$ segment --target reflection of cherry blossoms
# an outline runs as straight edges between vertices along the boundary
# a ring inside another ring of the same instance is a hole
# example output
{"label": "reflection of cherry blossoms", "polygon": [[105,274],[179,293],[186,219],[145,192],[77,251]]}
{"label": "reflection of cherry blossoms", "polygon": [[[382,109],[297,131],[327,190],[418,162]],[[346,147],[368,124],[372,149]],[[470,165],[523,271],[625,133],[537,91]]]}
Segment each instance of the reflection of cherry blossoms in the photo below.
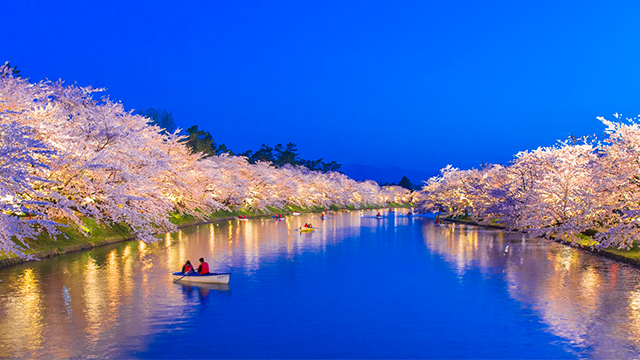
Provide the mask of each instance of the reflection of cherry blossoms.
{"label": "reflection of cherry blossoms", "polygon": [[573,242],[590,234],[604,247],[615,245],[627,249],[640,234],[640,127],[633,119],[627,119],[627,123],[612,122],[599,118],[607,127],[608,137],[603,145],[589,142],[585,139],[578,144],[560,142],[555,146],[520,152],[508,166],[492,165],[481,169],[461,170],[448,166],[442,170],[442,175],[429,180],[420,193],[419,211],[438,211],[444,216],[468,216],[481,223],[498,223],[512,229],[524,230],[536,235],[550,235]]}
{"label": "reflection of cherry blossoms", "polygon": [[357,182],[342,174],[313,172],[303,167],[285,166],[278,169],[267,163],[249,164],[245,158],[225,155],[203,158],[203,154],[191,154],[177,133],[169,134],[148,123],[148,119],[125,111],[123,105],[106,98],[94,99],[93,95],[100,90],[65,85],[59,82],[44,81],[33,84],[27,80],[14,77],[9,66],[0,67],[0,182],[0,251],[20,253],[11,239],[22,241],[35,235],[43,227],[52,233],[56,232],[54,221],[66,220],[79,224],[82,216],[90,217],[104,224],[123,223],[129,226],[137,237],[146,241],[156,241],[152,234],[175,230],[175,226],[168,220],[168,213],[175,212],[193,215],[202,218],[213,211],[237,207],[258,211],[272,207],[281,208],[287,205],[327,207],[333,205],[354,206],[411,200],[411,193],[399,187],[380,187],[374,182]]}

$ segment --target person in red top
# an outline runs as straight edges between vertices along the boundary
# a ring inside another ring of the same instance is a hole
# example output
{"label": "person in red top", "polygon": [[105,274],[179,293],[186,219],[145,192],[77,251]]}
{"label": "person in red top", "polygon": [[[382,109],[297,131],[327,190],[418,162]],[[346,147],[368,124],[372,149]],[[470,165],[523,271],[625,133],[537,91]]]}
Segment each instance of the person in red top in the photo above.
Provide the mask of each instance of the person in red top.
{"label": "person in red top", "polygon": [[189,274],[194,272],[194,269],[189,260],[187,260],[185,264],[184,266],[183,264],[182,273],[185,274]]}
{"label": "person in red top", "polygon": [[203,258],[199,258],[200,264],[197,270],[198,274],[202,275],[207,274],[209,274],[209,266],[207,262],[205,262]]}

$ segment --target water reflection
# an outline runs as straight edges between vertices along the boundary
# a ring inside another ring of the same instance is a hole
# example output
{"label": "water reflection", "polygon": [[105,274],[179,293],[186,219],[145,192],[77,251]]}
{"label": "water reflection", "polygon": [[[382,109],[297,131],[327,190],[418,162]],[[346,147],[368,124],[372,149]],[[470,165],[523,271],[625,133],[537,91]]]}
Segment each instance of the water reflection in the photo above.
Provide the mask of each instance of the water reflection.
{"label": "water reflection", "polygon": [[620,358],[635,357],[640,349],[640,286],[636,285],[640,280],[639,271],[634,268],[551,242],[540,239],[525,239],[525,235],[456,224],[445,224],[440,226],[425,221],[421,227],[427,247],[444,258],[463,278],[468,271],[478,270],[487,276],[502,276],[506,279],[510,296],[537,312],[548,327],[549,332],[568,340],[570,344],[583,349],[590,357],[603,358]]}
{"label": "water reflection", "polygon": [[8,307],[6,312],[18,325],[12,330],[16,332],[18,336],[22,337],[32,344],[36,349],[41,347],[43,324],[43,316],[41,310],[41,306],[42,296],[39,281],[36,277],[33,269],[24,269],[18,278],[17,283],[17,297],[7,303]]}
{"label": "water reflection", "polygon": [[[208,224],[184,229],[172,234],[166,234],[160,243],[129,242],[95,249],[88,252],[67,255],[6,269],[0,272],[0,355],[11,357],[68,357],[91,354],[98,357],[113,356],[113,344],[123,344],[135,348],[145,335],[154,333],[154,328],[162,324],[174,324],[191,313],[183,310],[185,306],[206,305],[217,296],[231,296],[231,286],[218,284],[190,285],[173,284],[169,274],[179,269],[186,260],[197,261],[201,256],[208,260],[213,271],[232,271],[235,277],[240,272],[250,277],[260,266],[276,261],[283,256],[294,256],[309,251],[323,251],[329,242],[336,243],[336,227],[343,226],[353,230],[350,234],[358,234],[360,222],[352,223],[354,216],[345,215],[322,223],[311,215],[276,221],[269,219]],[[316,223],[319,230],[309,235],[294,231],[306,222]]]}
{"label": "water reflection", "polygon": [[180,284],[176,284],[181,287],[181,290],[184,296],[184,302],[191,302],[197,299],[200,304],[205,305],[209,302],[210,296],[211,293],[231,295],[230,286],[227,284],[201,284],[197,286],[192,285]]}
{"label": "water reflection", "polygon": [[[387,272],[375,268],[378,262],[405,274],[416,268],[402,270],[407,257],[416,255],[418,263],[427,263],[434,254],[446,261],[439,261],[453,279],[463,284],[475,274],[500,280],[504,297],[531,310],[549,333],[562,338],[582,351],[577,357],[616,358],[634,358],[640,346],[640,272],[636,269],[553,243],[527,238],[521,234],[483,229],[456,224],[434,224],[431,220],[402,217],[396,214],[377,220],[370,211],[330,213],[323,221],[316,215],[289,217],[283,220],[263,219],[217,223],[188,228],[167,235],[157,244],[128,242],[0,270],[0,355],[8,357],[131,357],[127,349],[145,349],[152,336],[191,326],[194,318],[227,311],[229,306],[258,301],[285,302],[287,308],[297,308],[307,321],[315,320],[315,311],[306,310],[308,304],[292,301],[303,295],[301,283],[317,283],[327,287],[327,303],[340,304],[340,294],[353,289],[361,289],[350,296],[362,296],[373,288],[380,289],[380,283],[370,280],[372,273],[383,278]],[[205,257],[213,271],[232,272],[231,285],[174,284],[169,274],[180,269],[186,260],[196,261]],[[389,300],[389,306],[413,297],[420,303],[431,299],[422,292],[418,270],[409,280],[395,279],[392,293],[403,293]],[[253,287],[277,289],[273,298],[254,299]],[[309,253],[316,261],[317,275],[296,261]],[[329,317],[335,309],[323,303],[311,305]],[[336,265],[345,266],[358,281],[347,282],[348,274],[336,272]],[[344,305],[357,315],[361,304],[372,299],[363,297],[360,302]],[[308,234],[295,231],[305,223],[312,223],[317,230]],[[359,267],[367,267],[366,277],[359,277]],[[254,307],[249,306],[235,311],[251,312]],[[401,311],[400,307],[388,306],[387,311]],[[312,339],[317,338],[312,330],[306,329]],[[249,316],[262,317],[266,314],[257,312]],[[405,257],[386,256],[398,253]],[[392,317],[387,320],[391,324],[397,319]],[[232,291],[234,283],[242,285]]]}

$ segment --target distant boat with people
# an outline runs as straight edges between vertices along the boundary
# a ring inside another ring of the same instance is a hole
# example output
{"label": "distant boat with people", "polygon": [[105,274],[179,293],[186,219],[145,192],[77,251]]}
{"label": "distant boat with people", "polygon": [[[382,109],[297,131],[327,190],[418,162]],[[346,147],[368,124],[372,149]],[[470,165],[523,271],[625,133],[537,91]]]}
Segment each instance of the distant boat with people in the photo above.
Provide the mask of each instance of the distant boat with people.
{"label": "distant boat with people", "polygon": [[301,232],[310,232],[315,230],[315,228],[309,223],[305,223],[304,226],[300,227],[299,230]]}

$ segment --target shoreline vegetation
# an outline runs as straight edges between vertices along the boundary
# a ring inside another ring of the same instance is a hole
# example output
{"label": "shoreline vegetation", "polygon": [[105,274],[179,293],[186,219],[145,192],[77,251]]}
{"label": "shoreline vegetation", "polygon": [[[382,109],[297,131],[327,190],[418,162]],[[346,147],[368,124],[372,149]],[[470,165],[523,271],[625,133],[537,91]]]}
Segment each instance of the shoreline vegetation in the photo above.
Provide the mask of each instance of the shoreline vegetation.
{"label": "shoreline vegetation", "polygon": [[7,61],[0,69],[0,242],[0,265],[76,251],[135,238],[150,243],[158,241],[158,234],[174,232],[180,227],[228,219],[238,215],[253,217],[296,211],[310,212],[327,208],[385,207],[395,203],[416,203],[416,213],[439,212],[445,218],[458,218],[463,215],[481,226],[494,224],[563,242],[636,265],[640,262],[640,252],[637,240],[640,233],[640,120],[615,114],[616,122],[598,118],[605,126],[606,137],[600,143],[586,138],[561,141],[557,145],[518,153],[509,165],[485,164],[479,169],[461,170],[450,165],[441,170],[442,175],[430,179],[421,190],[412,192],[410,182],[405,186],[379,184],[370,180],[358,182],[337,171],[339,163],[300,159],[296,144],[267,146],[235,156],[223,145],[216,145],[211,134],[194,127],[187,129],[188,137],[178,129],[172,132],[153,119],[127,111],[122,103],[96,95],[104,90],[45,80],[33,83],[19,76]]}
{"label": "shoreline vegetation", "polygon": [[[55,240],[46,234],[41,234],[31,242],[31,249],[25,252],[25,256],[19,256],[15,254],[11,256],[4,255],[0,256],[0,269],[28,262],[70,253],[88,250],[98,247],[129,241],[139,241],[125,225],[117,224],[110,227],[101,226],[90,219],[84,219],[85,225],[84,231],[90,233],[86,237],[72,225],[60,231],[65,235],[58,235]],[[319,213],[325,211],[325,208],[319,206],[307,208],[296,206],[287,206],[283,209],[275,208],[270,208],[266,211],[253,212],[243,209],[239,210],[214,212],[204,219],[197,218],[191,215],[172,215],[171,220],[178,229],[205,224],[233,220],[240,216],[245,216],[249,219],[254,219],[270,217],[275,214],[290,214],[294,211],[305,213]],[[552,238],[548,238],[548,240],[620,262],[640,268],[640,247],[635,247],[630,250],[614,249],[596,249],[592,247],[594,240],[586,237],[583,242],[579,243]],[[354,206],[341,207],[334,205],[328,208],[333,211],[349,211],[365,209],[400,208],[414,208],[414,203],[389,203],[385,206],[362,204],[359,209]],[[478,223],[467,217],[449,218],[435,218],[439,221],[510,231],[505,226]],[[162,234],[155,235],[160,241]]]}
{"label": "shoreline vegetation", "polygon": [[191,127],[187,137],[180,129],[170,130],[157,125],[157,121],[125,109],[123,103],[98,95],[104,90],[46,80],[34,82],[16,75],[16,70],[6,63],[0,69],[0,209],[0,258],[55,254],[66,246],[73,250],[88,247],[82,239],[89,234],[92,243],[99,244],[134,238],[150,243],[158,241],[157,234],[169,233],[186,224],[233,216],[236,211],[248,215],[281,212],[285,209],[324,209],[334,205],[341,208],[373,204],[382,207],[388,203],[413,202],[412,191],[401,186],[381,186],[373,180],[357,181],[337,171],[339,163],[301,159],[294,143],[272,147],[265,145],[259,150],[235,156],[224,146],[215,144],[210,133]]}
{"label": "shoreline vegetation", "polygon": [[[86,236],[73,225],[59,229],[62,234],[53,237],[46,233],[40,233],[36,238],[29,242],[31,249],[24,252],[25,257],[16,254],[8,255],[0,255],[0,269],[28,262],[70,253],[87,250],[126,241],[139,241],[127,226],[123,224],[115,224],[111,226],[102,226],[90,218],[85,218],[83,231],[90,235]],[[202,219],[191,215],[180,215],[172,214],[170,221],[179,229],[205,224],[237,219],[238,216],[245,216],[250,219],[269,217],[276,214],[285,214],[289,215],[294,211],[305,213],[321,213],[327,209],[319,206],[305,208],[291,205],[281,209],[270,207],[264,211],[253,212],[244,209],[229,211],[217,211]],[[333,211],[388,208],[413,208],[413,203],[395,203],[391,202],[385,206],[365,204],[360,205],[359,209],[354,206],[341,207],[337,205],[333,205],[328,208]],[[163,234],[156,235],[159,241]]]}
{"label": "shoreline vegetation", "polygon": [[441,219],[464,219],[464,223],[473,223],[480,226],[495,225],[573,246],[577,248],[640,267],[640,146],[640,116],[628,117],[615,113],[614,120],[598,117],[605,128],[601,138],[572,136],[553,145],[519,152],[506,164],[483,164],[478,168],[463,170],[450,165],[440,170],[441,174],[429,179],[423,188],[414,195],[417,200],[416,213],[439,213]]}
{"label": "shoreline vegetation", "polygon": [[[631,265],[640,269],[640,248],[636,245],[632,248],[628,250],[611,248],[603,248],[599,249],[593,246],[598,243],[590,237],[584,237],[580,242],[572,241],[567,241],[551,237],[546,237],[547,240],[551,241],[596,255],[605,257],[613,260]],[[498,229],[506,231],[510,231],[505,227],[500,225],[484,224],[478,223],[467,217],[460,217],[458,218],[436,218],[438,221],[469,225],[486,228]],[[518,230],[510,230],[513,231],[520,231]]]}

